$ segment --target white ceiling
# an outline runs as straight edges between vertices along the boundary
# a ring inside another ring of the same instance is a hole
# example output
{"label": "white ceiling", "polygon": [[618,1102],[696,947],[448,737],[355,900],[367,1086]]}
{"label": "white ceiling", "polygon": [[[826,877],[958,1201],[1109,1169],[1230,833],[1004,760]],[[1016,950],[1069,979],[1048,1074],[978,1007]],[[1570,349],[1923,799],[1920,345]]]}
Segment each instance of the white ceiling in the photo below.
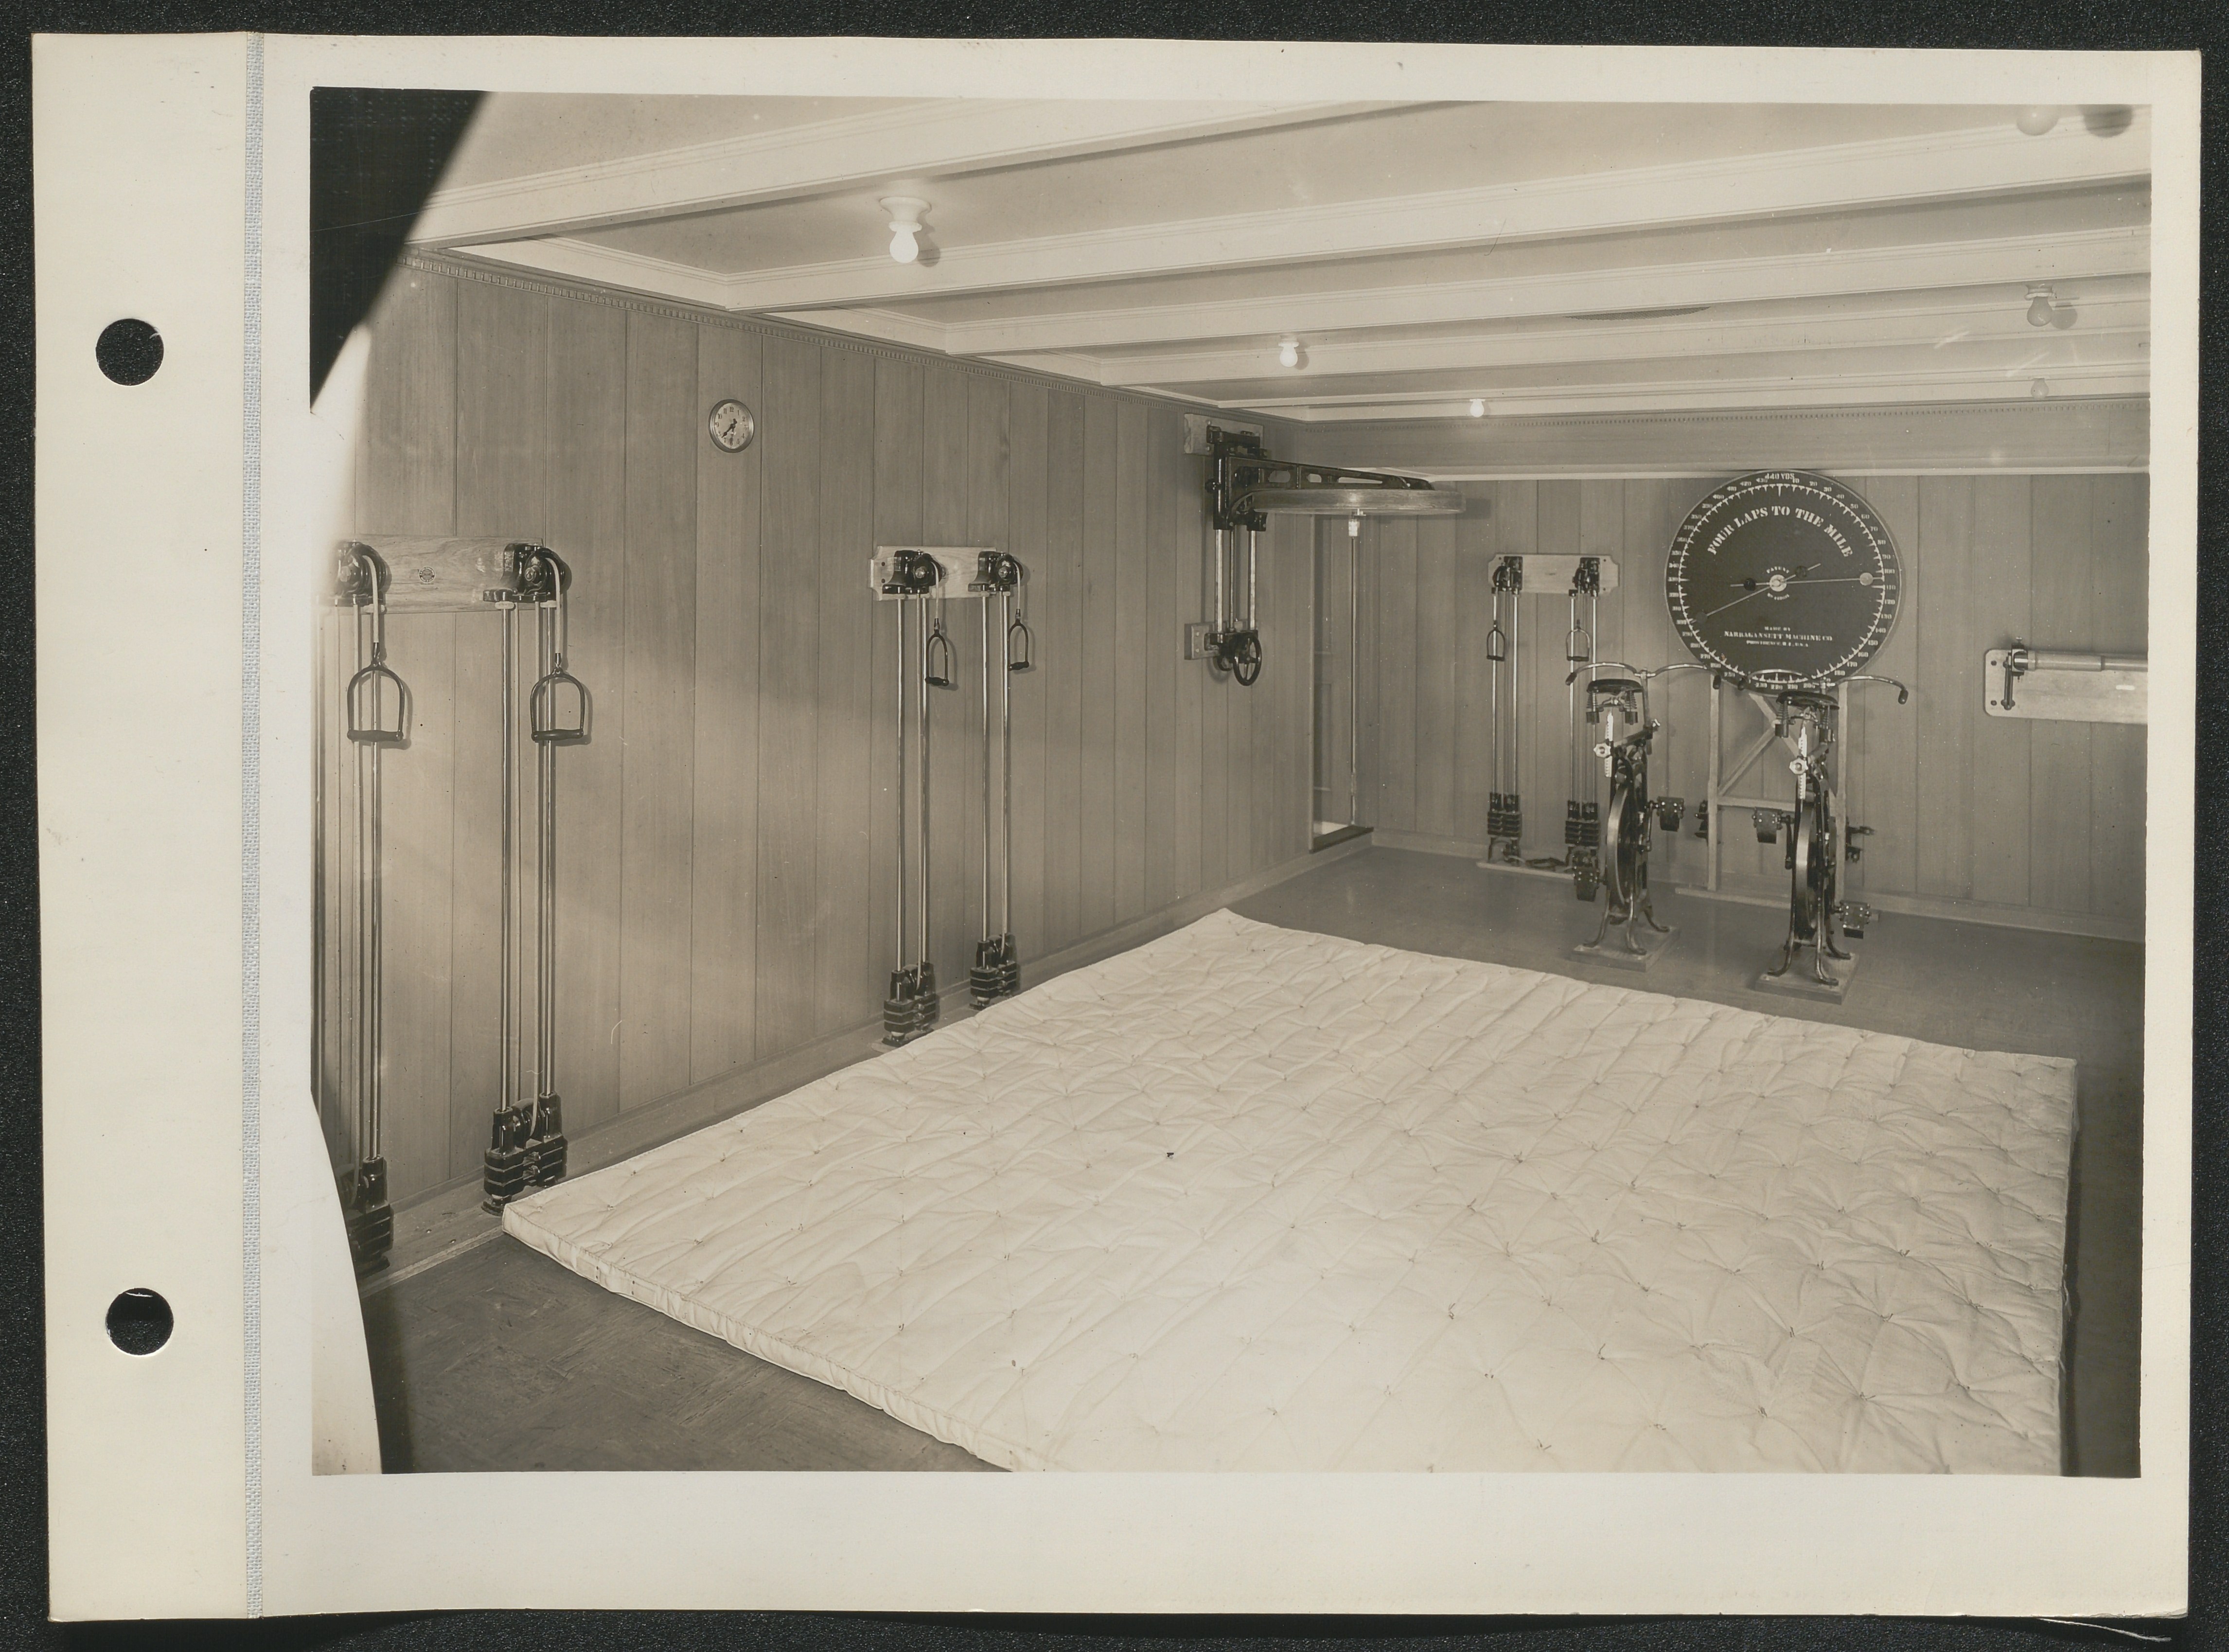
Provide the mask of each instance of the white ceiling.
{"label": "white ceiling", "polygon": [[[1575,411],[1656,412],[2142,395],[2149,382],[2149,123],[2143,112],[2068,110],[2041,136],[2021,133],[2010,107],[1493,103],[1336,105],[497,95],[487,100],[412,240],[456,256],[743,313],[757,313],[1204,403],[1307,421],[1409,420]],[[920,262],[895,262],[881,196],[928,199]],[[2048,327],[2028,324],[2029,283],[2051,282],[2058,308]],[[1299,366],[1279,363],[1282,339],[1298,343]]]}

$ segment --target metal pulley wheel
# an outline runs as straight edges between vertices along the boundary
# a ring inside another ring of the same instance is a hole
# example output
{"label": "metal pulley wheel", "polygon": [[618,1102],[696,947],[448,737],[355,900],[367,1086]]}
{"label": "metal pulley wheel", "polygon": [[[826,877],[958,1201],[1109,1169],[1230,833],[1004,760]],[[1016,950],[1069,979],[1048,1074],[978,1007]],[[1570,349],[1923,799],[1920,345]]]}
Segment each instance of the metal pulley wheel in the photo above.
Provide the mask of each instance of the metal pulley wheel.
{"label": "metal pulley wheel", "polygon": [[1615,787],[1604,820],[1601,859],[1602,876],[1614,916],[1630,912],[1641,890],[1648,845],[1649,813],[1631,778],[1620,781]]}
{"label": "metal pulley wheel", "polygon": [[1791,915],[1793,933],[1797,939],[1808,942],[1821,938],[1821,924],[1831,922],[1836,880],[1833,863],[1831,825],[1823,791],[1815,791],[1797,813],[1792,832]]}

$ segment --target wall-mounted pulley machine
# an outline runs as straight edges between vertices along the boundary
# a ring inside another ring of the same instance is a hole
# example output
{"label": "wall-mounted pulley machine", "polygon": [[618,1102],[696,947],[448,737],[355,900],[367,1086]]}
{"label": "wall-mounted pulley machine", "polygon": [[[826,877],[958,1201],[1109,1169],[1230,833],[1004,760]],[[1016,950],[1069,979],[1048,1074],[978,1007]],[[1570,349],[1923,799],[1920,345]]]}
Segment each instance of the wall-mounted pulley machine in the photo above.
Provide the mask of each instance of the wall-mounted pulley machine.
{"label": "wall-mounted pulley machine", "polygon": [[884,1043],[896,1046],[934,1030],[941,1018],[940,993],[932,955],[931,853],[931,762],[933,725],[929,690],[958,691],[959,652],[945,626],[948,601],[977,601],[982,736],[981,930],[968,976],[971,1002],[980,1008],[1020,991],[1020,963],[1012,923],[1012,678],[1034,668],[1034,639],[1025,614],[1028,569],[1016,556],[986,547],[879,547],[870,562],[870,588],[876,599],[896,604],[896,847],[895,960],[883,1006]]}
{"label": "wall-mounted pulley machine", "polygon": [[[1571,876],[1578,898],[1591,902],[1603,884],[1602,780],[1606,776],[1593,734],[1601,719],[1585,682],[1596,669],[1601,597],[1619,586],[1618,563],[1608,555],[1528,554],[1503,555],[1494,560],[1489,580],[1489,621],[1485,643],[1487,673],[1487,857],[1478,864]],[[1563,856],[1525,856],[1522,767],[1526,647],[1526,600],[1562,600],[1564,622],[1562,657],[1566,690],[1566,804]]]}
{"label": "wall-mounted pulley machine", "polygon": [[[350,614],[355,667],[331,712],[319,708],[315,818],[316,1080],[322,1114],[328,1104],[324,1043],[328,989],[335,987],[343,1051],[330,1103],[344,1110],[351,1167],[344,1182],[344,1206],[358,1270],[382,1266],[393,1238],[382,1139],[385,844],[382,769],[388,755],[408,749],[413,729],[411,693],[389,657],[389,618],[414,613],[501,614],[499,961],[496,1088],[483,1178],[488,1209],[565,1174],[567,1151],[556,1077],[556,750],[591,738],[592,697],[568,666],[570,568],[547,546],[498,538],[365,537],[338,545],[331,601]],[[537,769],[532,934],[535,985],[530,1057],[526,1048],[519,783],[519,612],[536,612],[539,666],[523,698]],[[325,730],[330,717],[357,756],[347,784],[349,905],[329,915],[324,876],[327,820]],[[326,931],[337,917],[344,938],[337,983],[325,979]]]}
{"label": "wall-mounted pulley machine", "polygon": [[1187,626],[1186,659],[1206,659],[1214,672],[1249,687],[1257,681],[1262,666],[1262,645],[1256,616],[1259,571],[1258,535],[1267,530],[1270,513],[1346,517],[1354,535],[1363,517],[1387,515],[1460,515],[1465,507],[1461,492],[1414,477],[1277,460],[1268,454],[1259,427],[1211,423],[1200,415],[1185,420],[1185,452],[1206,457],[1206,512],[1212,537],[1212,619]]}

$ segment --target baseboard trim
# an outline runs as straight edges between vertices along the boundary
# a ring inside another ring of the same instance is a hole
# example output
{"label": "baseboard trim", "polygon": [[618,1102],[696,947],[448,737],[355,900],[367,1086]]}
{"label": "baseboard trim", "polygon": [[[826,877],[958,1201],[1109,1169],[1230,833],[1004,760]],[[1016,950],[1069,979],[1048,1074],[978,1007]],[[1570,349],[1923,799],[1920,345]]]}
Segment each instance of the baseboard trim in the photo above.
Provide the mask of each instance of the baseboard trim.
{"label": "baseboard trim", "polygon": [[[1953,898],[1857,891],[1849,897],[1864,901],[1878,913],[1933,918],[2025,930],[2071,935],[2141,944],[2144,938],[2142,920]],[[1701,899],[1762,906],[1784,906],[1788,897],[1784,885],[1725,884],[1715,892],[1699,884],[1660,880],[1658,889]],[[1379,827],[1373,839],[1381,846],[1479,860],[1487,854],[1485,844]]]}
{"label": "baseboard trim", "polygon": [[[794,1050],[722,1074],[616,1116],[570,1138],[568,1149],[568,1175],[578,1176],[634,1156],[884,1051],[880,1020],[832,1033]],[[462,1254],[500,1235],[500,1220],[480,1207],[481,1180],[477,1173],[452,1180],[395,1205],[394,1244],[388,1266],[361,1283],[367,1297]],[[1301,853],[1237,882],[1193,896],[1067,947],[1039,961],[1023,961],[1025,980],[1031,986],[1142,944],[1298,875],[1368,848],[1367,832],[1332,846]],[[940,993],[941,1019],[948,1022],[971,1012],[964,981]]]}

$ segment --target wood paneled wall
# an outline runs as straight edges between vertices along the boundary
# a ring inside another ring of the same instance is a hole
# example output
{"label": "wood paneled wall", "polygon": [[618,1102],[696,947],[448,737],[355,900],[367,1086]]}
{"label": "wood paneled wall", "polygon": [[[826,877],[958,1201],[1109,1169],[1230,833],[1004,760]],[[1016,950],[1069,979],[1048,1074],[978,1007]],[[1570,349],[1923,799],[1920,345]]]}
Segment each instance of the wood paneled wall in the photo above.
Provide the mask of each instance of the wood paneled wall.
{"label": "wood paneled wall", "polygon": [[[1182,625],[1206,611],[1198,461],[1183,455],[1178,408],[945,361],[414,268],[400,271],[376,314],[353,520],[358,533],[509,535],[549,543],[575,569],[572,666],[597,696],[594,742],[560,752],[558,1079],[572,1133],[878,1017],[894,944],[895,606],[870,600],[865,567],[877,542],[993,545],[1025,559],[1037,669],[1015,679],[1014,925],[1028,980],[1032,961],[1306,852],[1308,837],[1311,531],[1287,518],[1263,541],[1264,678],[1243,691],[1182,659]],[[410,747],[388,757],[386,1145],[395,1199],[477,1171],[496,1094],[500,620],[474,614],[398,619],[390,652],[416,697]],[[955,601],[947,619],[960,650],[962,691],[936,697],[934,961],[947,986],[963,984],[980,929],[980,723],[974,607]],[[712,449],[703,424],[710,402],[733,395],[757,412],[759,437],[741,456]],[[349,941],[338,839],[329,845],[327,980]],[[328,800],[344,791],[339,742],[329,739]]]}
{"label": "wood paneled wall", "polygon": [[[1912,701],[1901,708],[1890,691],[1860,690],[1846,738],[1843,769],[1856,823],[1873,826],[1849,888],[1982,917],[2037,914],[2058,927],[2126,934],[2142,925],[2145,780],[2143,727],[1993,719],[1982,710],[1982,653],[2021,637],[2036,645],[2141,652],[2147,646],[2147,479],[2139,473],[1849,478],[1883,517],[1902,551],[1908,584],[1898,626],[1871,668],[1910,684]],[[1605,554],[1618,560],[1621,588],[1602,600],[1597,656],[1649,667],[1689,658],[1671,627],[1662,588],[1665,552],[1686,511],[1724,479],[1466,482],[1470,508],[1461,519],[1380,520],[1365,528],[1364,676],[1366,805],[1379,827],[1460,843],[1484,843],[1488,787],[1486,659],[1491,558],[1513,552]],[[1564,597],[1524,598],[1523,791],[1528,854],[1560,856],[1568,781]],[[1689,820],[1676,841],[1656,838],[1659,877],[1702,884],[1707,848],[1693,832],[1706,775],[1708,678],[1681,672],[1654,697],[1661,722],[1655,789],[1689,800]],[[1780,849],[1757,845],[1746,817],[1728,823],[1722,877],[1734,888],[1784,889]],[[1344,554],[1341,524],[1320,529],[1326,563]],[[1728,730],[1763,728],[1747,704]]]}

